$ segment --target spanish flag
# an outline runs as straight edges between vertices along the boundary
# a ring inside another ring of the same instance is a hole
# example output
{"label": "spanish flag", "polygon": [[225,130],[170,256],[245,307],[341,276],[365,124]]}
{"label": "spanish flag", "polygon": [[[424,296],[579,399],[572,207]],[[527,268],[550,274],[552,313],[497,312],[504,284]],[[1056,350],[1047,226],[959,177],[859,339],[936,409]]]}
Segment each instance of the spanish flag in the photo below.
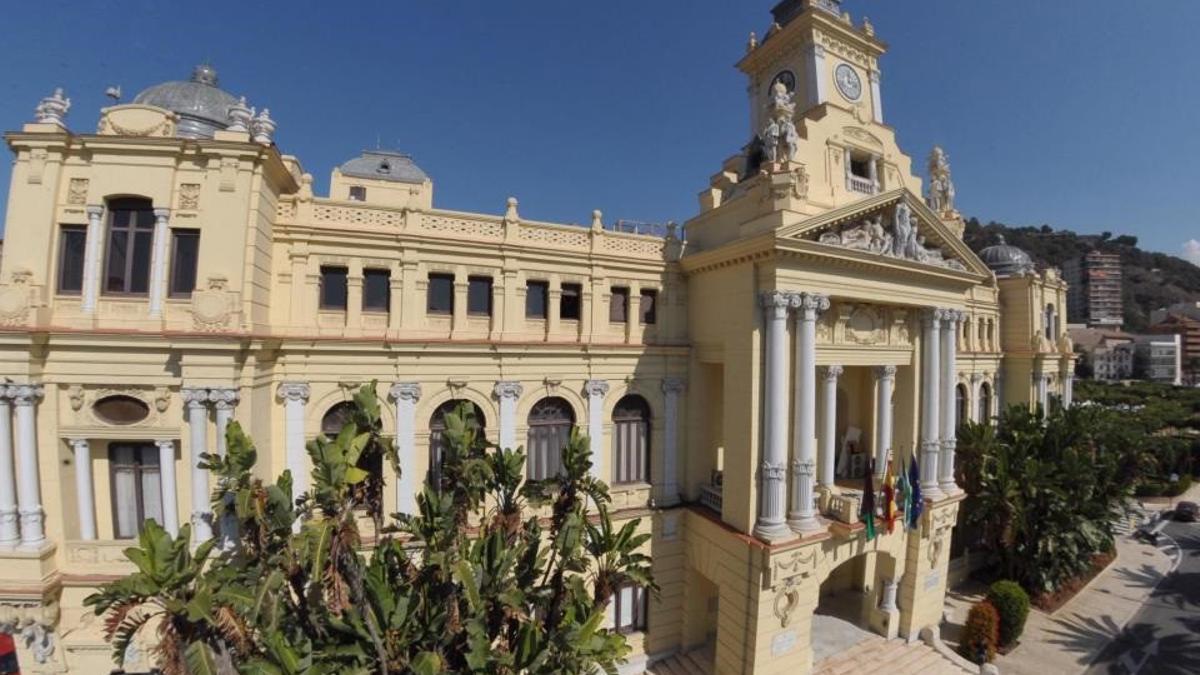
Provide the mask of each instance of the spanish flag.
{"label": "spanish flag", "polygon": [[889,462],[884,479],[883,490],[883,497],[884,501],[883,510],[883,516],[886,526],[887,533],[892,533],[898,516],[895,501],[895,488],[891,462]]}

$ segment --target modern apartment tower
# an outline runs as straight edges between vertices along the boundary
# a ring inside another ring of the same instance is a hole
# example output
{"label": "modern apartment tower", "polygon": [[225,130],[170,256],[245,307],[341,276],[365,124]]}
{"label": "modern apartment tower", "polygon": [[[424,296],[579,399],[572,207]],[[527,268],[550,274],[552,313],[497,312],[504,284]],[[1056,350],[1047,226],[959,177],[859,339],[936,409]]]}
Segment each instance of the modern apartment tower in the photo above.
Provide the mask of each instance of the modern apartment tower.
{"label": "modern apartment tower", "polygon": [[1092,251],[1081,258],[1068,261],[1063,266],[1064,275],[1068,285],[1068,320],[1073,323],[1083,323],[1090,327],[1120,327],[1123,323],[1122,286],[1122,269],[1119,255]]}

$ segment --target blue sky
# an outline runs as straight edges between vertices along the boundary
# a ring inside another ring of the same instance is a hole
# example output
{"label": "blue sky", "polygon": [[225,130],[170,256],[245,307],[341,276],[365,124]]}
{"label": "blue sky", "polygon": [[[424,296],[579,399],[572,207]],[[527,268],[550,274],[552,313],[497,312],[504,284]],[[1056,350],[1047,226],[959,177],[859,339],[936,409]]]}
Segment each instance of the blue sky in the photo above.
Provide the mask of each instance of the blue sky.
{"label": "blue sky", "polygon": [[[223,87],[271,110],[283,151],[299,156],[323,194],[331,168],[364,148],[380,146],[410,153],[434,179],[438,207],[500,213],[507,195],[518,196],[524,217],[585,223],[595,207],[611,218],[684,221],[696,212],[696,196],[722,161],[748,139],[745,85],[733,64],[743,53],[748,31],[765,32],[773,0],[609,0],[602,2],[415,0],[364,3],[294,0],[282,11],[272,3],[47,0],[7,4],[0,32],[0,126],[13,130],[28,119],[39,98],[62,85],[74,102],[68,123],[77,131],[93,130],[106,86],[121,84],[128,98],[151,83],[186,78],[195,62],[208,59],[218,69]],[[867,14],[891,49],[883,63],[884,114],[920,167],[933,142],[948,148],[962,212],[982,219],[1138,235],[1146,247],[1181,255],[1186,241],[1200,238],[1200,142],[1195,113],[1200,107],[1200,57],[1193,47],[1200,2],[1179,0],[1131,3],[1126,0],[846,0],[856,20]],[[3,162],[0,179],[7,187],[10,167]]]}

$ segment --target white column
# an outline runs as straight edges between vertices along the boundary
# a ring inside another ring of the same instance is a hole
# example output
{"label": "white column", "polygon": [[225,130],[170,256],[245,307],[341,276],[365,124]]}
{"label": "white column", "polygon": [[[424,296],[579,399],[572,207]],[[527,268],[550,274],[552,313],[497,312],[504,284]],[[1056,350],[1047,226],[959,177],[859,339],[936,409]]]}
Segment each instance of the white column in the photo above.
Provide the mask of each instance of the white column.
{"label": "white column", "polygon": [[956,310],[945,310],[941,330],[942,344],[941,365],[941,409],[940,413],[941,431],[941,454],[939,460],[939,487],[944,494],[953,494],[959,491],[954,474],[957,426],[958,425],[956,399],[957,381],[956,366],[958,326],[964,316],[963,312]]}
{"label": "white column", "polygon": [[968,418],[973,422],[979,423],[985,421],[979,413],[981,398],[981,387],[984,379],[984,375],[979,373],[975,373],[970,376],[969,399],[967,405]]}
{"label": "white column", "polygon": [[173,536],[178,535],[179,528],[175,442],[174,440],[159,440],[154,442],[159,449],[160,461],[160,474],[163,521],[162,526]]}
{"label": "white column", "polygon": [[85,240],[85,251],[81,300],[81,311],[86,314],[94,313],[96,307],[101,275],[101,248],[104,237],[103,219],[104,207],[99,205],[91,205],[87,207],[88,224]]}
{"label": "white column", "polygon": [[185,407],[189,429],[190,449],[190,464],[193,544],[198,544],[212,538],[213,534],[210,499],[209,472],[201,467],[202,461],[201,455],[208,452],[207,435],[209,390],[200,388],[185,388],[181,392]]}
{"label": "white column", "polygon": [[152,246],[149,294],[149,315],[153,318],[161,317],[166,288],[169,231],[168,226],[169,209],[161,208],[154,209],[155,223]]}
{"label": "white column", "polygon": [[92,465],[89,441],[85,439],[70,439],[68,443],[72,446],[75,469],[75,481],[79,523],[80,539],[85,540],[97,540],[97,528],[94,505],[95,501]]}
{"label": "white column", "polygon": [[938,483],[938,462],[940,449],[939,434],[940,371],[939,367],[942,309],[928,310],[924,318],[924,331],[922,339],[922,378],[921,385],[922,395],[921,434],[922,454],[920,468],[922,493],[924,497],[936,499],[942,496]]}
{"label": "white column", "polygon": [[415,422],[415,409],[422,393],[420,384],[414,382],[394,383],[388,392],[395,402],[396,425],[396,447],[400,472],[396,482],[397,511],[406,514],[417,514],[417,497],[420,487],[419,475],[416,469]]}
{"label": "white column", "polygon": [[875,368],[876,384],[876,417],[875,440],[875,477],[882,479],[885,475],[892,449],[893,435],[893,426],[892,401],[896,372],[896,366],[888,365]]}
{"label": "white column", "polygon": [[872,155],[868,161],[868,177],[872,184],[874,192],[880,192],[880,184],[878,172],[878,167],[879,157]]}
{"label": "white column", "polygon": [[829,301],[826,296],[807,293],[791,295],[791,305],[796,309],[795,324],[795,369],[794,374],[795,404],[793,428],[791,501],[788,515],[789,527],[798,532],[805,533],[820,530],[822,526],[816,517],[815,501],[816,445],[816,347],[815,326],[818,313],[828,309]]}
{"label": "white column", "polygon": [[868,76],[871,92],[874,122],[881,124],[884,122],[882,110],[882,103],[880,81],[880,73],[877,71],[869,71]]}
{"label": "white column", "polygon": [[589,445],[592,463],[591,474],[600,481],[611,482],[611,477],[606,473],[605,462],[605,447],[603,429],[603,420],[604,399],[610,387],[605,380],[589,380],[585,383],[584,390],[588,400],[588,427]]}
{"label": "white column", "polygon": [[1068,370],[1064,377],[1064,407],[1069,408],[1073,406],[1073,394],[1074,374]]}
{"label": "white column", "polygon": [[37,401],[43,394],[43,386],[34,384],[9,386],[9,392],[15,406],[17,464],[18,472],[17,491],[21,541],[21,548],[32,549],[40,548],[45,543],[44,524],[44,512],[41,504],[35,407]]}
{"label": "white column", "polygon": [[824,368],[823,387],[822,396],[824,404],[824,408],[820,433],[821,440],[820,457],[818,464],[819,470],[819,486],[824,489],[832,489],[835,483],[836,449],[837,383],[839,378],[843,372],[843,367],[839,365],[832,365]]}
{"label": "white column", "polygon": [[893,578],[884,580],[883,592],[884,591],[880,609],[886,611],[893,611],[898,609],[897,600],[898,582]]}
{"label": "white column", "polygon": [[824,103],[827,99],[825,87],[825,69],[824,65],[825,55],[825,48],[821,45],[815,43],[808,46],[806,57],[807,92],[808,98],[806,102],[809,108]]}
{"label": "white column", "polygon": [[216,452],[223,457],[227,451],[227,443],[226,434],[229,423],[232,420],[234,409],[239,401],[239,391],[235,388],[227,388],[225,389],[213,389],[209,391],[209,401],[214,405],[217,438],[216,443]]}
{"label": "white column", "polygon": [[[278,396],[284,402],[285,440],[285,450],[286,468],[290,471],[293,481],[293,493],[296,497],[307,490],[310,477],[310,464],[305,447],[304,423],[305,419],[305,406],[310,394],[310,386],[305,382],[282,382],[278,388]],[[299,520],[295,525],[299,528]]]}
{"label": "white column", "polygon": [[788,366],[786,321],[791,298],[780,291],[765,291],[759,296],[765,311],[765,341],[763,411],[763,429],[764,439],[759,470],[760,507],[758,520],[754,529],[755,536],[768,541],[791,537],[791,531],[785,521],[787,456]]}
{"label": "white column", "polygon": [[678,403],[680,395],[685,389],[686,383],[682,378],[668,377],[663,380],[662,387],[664,394],[664,427],[663,472],[660,506],[670,506],[680,502],[680,492],[677,475],[678,455]]}
{"label": "white column", "polygon": [[12,429],[11,406],[11,394],[8,387],[0,387],[0,548],[12,548],[19,542],[18,513],[15,483],[15,462]]}
{"label": "white column", "polygon": [[499,402],[500,413],[499,442],[500,447],[506,449],[513,449],[517,448],[516,429],[516,405],[523,391],[523,387],[519,382],[511,381],[499,381],[494,388],[494,394]]}
{"label": "white column", "polygon": [[1048,416],[1048,378],[1046,374],[1042,373],[1035,373],[1037,403],[1040,409],[1040,413],[1043,418]]}
{"label": "white column", "polygon": [[[209,401],[214,405],[216,428],[216,453],[224,458],[227,452],[227,442],[226,433],[236,405],[239,400],[239,391],[235,388],[209,390]],[[221,518],[216,529],[221,541],[221,549],[229,550],[236,545],[238,530],[238,521],[231,508]],[[225,504],[231,507],[233,495],[226,495]]]}

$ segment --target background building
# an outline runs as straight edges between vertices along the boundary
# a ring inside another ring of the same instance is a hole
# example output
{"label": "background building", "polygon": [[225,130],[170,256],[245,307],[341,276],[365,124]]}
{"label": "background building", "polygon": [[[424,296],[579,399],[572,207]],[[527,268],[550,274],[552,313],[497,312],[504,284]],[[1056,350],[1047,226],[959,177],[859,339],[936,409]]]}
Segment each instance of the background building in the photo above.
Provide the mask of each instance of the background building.
{"label": "background building", "polygon": [[1070,290],[1068,294],[1068,317],[1071,322],[1083,323],[1091,327],[1119,327],[1123,325],[1122,278],[1121,260],[1119,255],[1093,251],[1081,258],[1069,261],[1062,268]]}
{"label": "background building", "polygon": [[1177,335],[1181,345],[1181,366],[1183,373],[1183,383],[1200,387],[1200,303],[1182,303],[1155,311],[1152,315],[1152,324],[1147,329],[1148,333],[1163,335]]}
{"label": "background building", "polygon": [[[1074,354],[1060,317],[1068,288],[1055,270],[1037,271],[1022,250],[1001,244],[976,256],[963,242],[948,157],[935,148],[924,185],[883,119],[879,59],[885,48],[868,22],[855,24],[835,0],[785,1],[776,6],[771,27],[737,65],[747,77],[752,137],[712,177],[683,236],[668,226],[659,236],[615,231],[596,210],[587,226],[530,221],[512,198],[492,215],[435,208],[433,181],[409,156],[367,151],[334,169],[329,196],[317,196],[299,160],[274,145],[275,121],[224,92],[212,67],[198,67],[189,80],[155,84],[129,103],[102,109],[95,132],[69,129],[61,90],[41,101],[33,121],[5,137],[15,157],[0,277],[0,562],[0,604],[22,635],[21,666],[31,672],[107,673],[112,667],[99,622],[81,604],[97,585],[131,570],[122,553],[147,517],[174,531],[190,518],[197,540],[213,536],[207,472],[198,465],[201,452],[222,450],[225,426],[237,419],[255,439],[264,475],[291,469],[302,491],[309,473],[304,439],[338,428],[350,392],[373,381],[390,403],[383,430],[395,436],[403,475],[384,467],[386,512],[411,512],[420,480],[438,470],[444,414],[462,401],[473,405],[490,441],[527,448],[531,478],[553,476],[564,436],[577,425],[591,436],[595,473],[612,485],[615,520],[641,519],[661,594],[622,589],[610,625],[631,635],[631,673],[690,651],[717,672],[808,672],[827,637],[813,618],[817,612],[886,636],[913,638],[942,619],[950,537],[963,494],[954,481],[956,429],[961,419],[990,420],[1005,403],[1041,407],[1071,402]],[[865,471],[900,470],[919,454],[926,507],[918,527],[866,539],[858,517]],[[153,635],[146,634],[130,650],[129,671],[149,670]]]}

